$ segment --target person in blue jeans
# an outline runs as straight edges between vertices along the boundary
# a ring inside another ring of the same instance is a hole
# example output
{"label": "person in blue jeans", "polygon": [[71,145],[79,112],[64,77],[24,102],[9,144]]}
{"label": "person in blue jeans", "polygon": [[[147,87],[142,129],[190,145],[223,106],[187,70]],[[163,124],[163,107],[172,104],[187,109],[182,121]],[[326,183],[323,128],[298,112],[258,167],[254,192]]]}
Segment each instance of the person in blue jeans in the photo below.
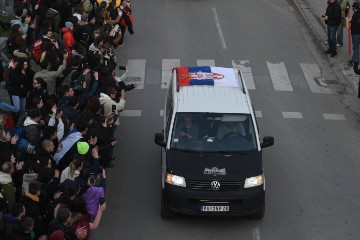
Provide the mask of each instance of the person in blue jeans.
{"label": "person in blue jeans", "polygon": [[359,13],[360,6],[360,2],[354,2],[352,6],[354,12],[351,21],[351,29],[352,39],[353,53],[352,58],[350,64],[353,65],[354,65],[354,63],[359,61],[359,57],[360,37],[360,11]]}
{"label": "person in blue jeans", "polygon": [[325,15],[323,15],[323,17],[327,26],[328,38],[329,47],[327,51],[326,50],[326,54],[330,54],[330,57],[334,57],[337,55],[336,38],[336,34],[339,26],[341,22],[341,9],[340,5],[337,0],[328,0],[328,7],[327,7]]}

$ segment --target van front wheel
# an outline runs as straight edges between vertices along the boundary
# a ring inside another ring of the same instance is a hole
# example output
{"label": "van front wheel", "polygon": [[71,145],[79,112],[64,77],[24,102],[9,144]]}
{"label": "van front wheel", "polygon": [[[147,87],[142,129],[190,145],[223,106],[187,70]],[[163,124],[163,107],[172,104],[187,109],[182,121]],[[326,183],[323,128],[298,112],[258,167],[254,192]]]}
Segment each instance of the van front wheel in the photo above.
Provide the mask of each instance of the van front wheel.
{"label": "van front wheel", "polygon": [[161,192],[161,217],[164,219],[170,219],[175,217],[175,213],[171,210],[167,195],[166,194],[165,189],[162,189]]}

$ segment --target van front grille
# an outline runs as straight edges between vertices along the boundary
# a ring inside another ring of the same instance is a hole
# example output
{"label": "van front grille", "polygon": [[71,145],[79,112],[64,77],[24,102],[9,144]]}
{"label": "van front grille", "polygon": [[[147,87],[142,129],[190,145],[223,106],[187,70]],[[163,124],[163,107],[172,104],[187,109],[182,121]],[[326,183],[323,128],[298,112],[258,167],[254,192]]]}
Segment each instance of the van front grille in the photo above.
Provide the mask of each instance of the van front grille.
{"label": "van front grille", "polygon": [[[194,180],[190,180],[189,182],[189,186],[191,190],[213,191],[214,191],[211,187],[211,182],[214,182],[212,181],[204,181]],[[241,181],[218,181],[220,184],[220,188],[217,190],[215,191],[235,191],[240,189],[241,185]]]}

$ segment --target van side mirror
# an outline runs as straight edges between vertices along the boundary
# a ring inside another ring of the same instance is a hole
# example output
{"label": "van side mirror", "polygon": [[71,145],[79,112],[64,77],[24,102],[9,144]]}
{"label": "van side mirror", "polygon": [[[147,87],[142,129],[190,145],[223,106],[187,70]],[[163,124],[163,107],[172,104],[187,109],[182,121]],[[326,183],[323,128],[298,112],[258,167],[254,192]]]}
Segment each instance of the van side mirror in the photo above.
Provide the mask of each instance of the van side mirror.
{"label": "van side mirror", "polygon": [[263,143],[261,143],[261,148],[264,148],[269,147],[273,145],[274,145],[274,138],[270,136],[265,136],[263,139]]}
{"label": "van side mirror", "polygon": [[166,147],[166,144],[164,140],[164,134],[162,133],[156,133],[155,136],[155,143],[160,146],[162,147]]}

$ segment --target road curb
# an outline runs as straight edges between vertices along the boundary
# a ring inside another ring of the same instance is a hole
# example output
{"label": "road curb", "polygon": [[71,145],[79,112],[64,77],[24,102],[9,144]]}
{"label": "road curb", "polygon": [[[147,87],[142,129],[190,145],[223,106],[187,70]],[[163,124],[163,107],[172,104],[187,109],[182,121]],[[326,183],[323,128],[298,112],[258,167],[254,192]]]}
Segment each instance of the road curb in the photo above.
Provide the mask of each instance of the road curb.
{"label": "road curb", "polygon": [[[302,0],[292,0],[298,11],[304,20],[307,26],[315,38],[317,43],[324,51],[327,50],[327,46],[325,45],[325,41],[327,41],[327,32],[325,31],[325,27],[321,23],[316,17],[312,10],[310,6],[306,1]],[[328,58],[329,62],[331,68],[334,72],[340,81],[340,84],[342,84],[346,92],[351,93],[357,92],[357,88],[354,84],[354,81],[350,75],[344,75],[343,71],[347,69],[341,69],[338,67],[343,65],[342,61],[347,62],[347,59],[338,61],[338,60]]]}

